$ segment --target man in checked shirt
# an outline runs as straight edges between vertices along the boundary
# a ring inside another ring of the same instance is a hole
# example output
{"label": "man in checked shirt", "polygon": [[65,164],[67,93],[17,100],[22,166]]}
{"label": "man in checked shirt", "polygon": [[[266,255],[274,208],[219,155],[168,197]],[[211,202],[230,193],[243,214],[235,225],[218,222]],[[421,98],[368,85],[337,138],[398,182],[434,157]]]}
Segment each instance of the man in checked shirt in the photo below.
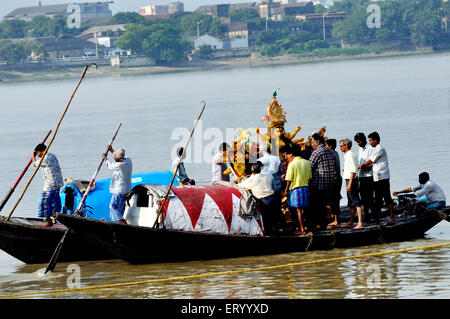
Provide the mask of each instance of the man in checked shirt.
{"label": "man in checked shirt", "polygon": [[311,165],[312,173],[312,178],[310,181],[310,190],[311,216],[314,222],[311,226],[319,226],[321,230],[326,229],[328,223],[327,216],[327,210],[326,206],[331,204],[334,194],[337,180],[336,169],[336,161],[332,151],[325,146],[324,137],[316,133],[312,135],[311,145],[314,149],[309,160]]}

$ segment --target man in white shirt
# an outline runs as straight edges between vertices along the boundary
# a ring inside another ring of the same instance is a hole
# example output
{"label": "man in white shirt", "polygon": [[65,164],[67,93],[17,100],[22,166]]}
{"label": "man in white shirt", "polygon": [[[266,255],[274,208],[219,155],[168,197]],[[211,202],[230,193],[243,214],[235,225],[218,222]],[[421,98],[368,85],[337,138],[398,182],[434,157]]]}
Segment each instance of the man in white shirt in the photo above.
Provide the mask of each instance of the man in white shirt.
{"label": "man in white shirt", "polygon": [[229,175],[222,174],[224,173],[224,172],[227,168],[227,162],[229,162],[228,153],[230,150],[230,146],[226,143],[222,143],[219,147],[219,151],[214,157],[212,163],[212,180],[211,182],[213,183],[217,181],[225,181],[229,182],[231,180],[230,179]]}
{"label": "man in white shirt", "polygon": [[113,171],[110,184],[110,192],[112,196],[110,204],[110,217],[112,221],[117,221],[123,224],[127,224],[126,220],[123,217],[125,207],[126,195],[131,189],[132,162],[130,158],[125,157],[125,149],[119,149],[115,151],[109,144],[109,151],[113,154],[114,162],[110,162],[104,154],[103,154],[107,167]]}
{"label": "man in white shirt", "polygon": [[359,195],[358,186],[358,164],[356,155],[351,151],[352,141],[348,139],[341,139],[340,142],[340,148],[344,154],[344,163],[343,178],[346,182],[346,186],[348,202],[348,205],[350,209],[350,218],[349,222],[346,227],[353,227],[353,222],[355,211],[356,210],[358,217],[358,224],[352,229],[362,229],[363,227],[362,207]]}
{"label": "man in white shirt", "polygon": [[261,174],[266,175],[270,175],[272,178],[272,187],[275,193],[281,194],[282,190],[282,183],[281,176],[285,173],[283,165],[282,165],[280,157],[273,154],[272,156],[270,146],[265,146],[263,153],[264,155],[256,160],[262,164]]}
{"label": "man in white shirt", "polygon": [[[359,145],[358,156],[358,166],[359,170],[358,174],[359,184],[359,191],[361,202],[364,208],[364,220],[374,220],[374,210],[373,206],[374,202],[374,189],[373,172],[371,166],[367,167],[368,166],[363,165],[368,161],[373,149],[367,142],[365,134],[361,132],[355,134],[354,141]],[[369,208],[370,210],[370,216],[369,213]]]}
{"label": "man in white shirt", "polygon": [[262,163],[258,162],[251,165],[252,175],[238,184],[238,187],[250,191],[257,200],[259,205],[258,205],[262,216],[264,228],[264,232],[266,235],[270,235],[274,233],[276,224],[274,223],[278,220],[277,211],[274,209],[275,205],[275,198],[271,180],[269,176],[261,174]]}
{"label": "man in white shirt", "polygon": [[437,184],[430,180],[429,174],[426,172],[422,172],[424,173],[419,174],[419,184],[413,187],[410,187],[400,191],[393,192],[393,196],[397,196],[398,194],[405,193],[413,192],[416,197],[413,201],[420,202],[424,202],[428,209],[437,209],[445,207],[446,203],[446,198],[444,193],[440,187]]}
{"label": "man in white shirt", "polygon": [[371,166],[373,170],[374,188],[375,194],[374,211],[376,220],[379,220],[383,199],[389,208],[390,218],[388,225],[395,223],[393,208],[393,201],[391,197],[390,186],[390,176],[388,159],[386,151],[380,144],[380,137],[377,132],[373,132],[368,135],[370,145],[374,148],[369,156],[369,160],[364,163],[364,166],[369,167]]}

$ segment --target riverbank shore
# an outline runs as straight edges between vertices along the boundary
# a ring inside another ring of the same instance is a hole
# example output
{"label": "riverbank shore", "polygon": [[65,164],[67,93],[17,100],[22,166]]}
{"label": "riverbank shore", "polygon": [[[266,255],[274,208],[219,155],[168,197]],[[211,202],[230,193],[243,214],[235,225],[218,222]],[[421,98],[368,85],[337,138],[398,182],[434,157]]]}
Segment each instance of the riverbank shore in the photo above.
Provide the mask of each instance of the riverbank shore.
{"label": "riverbank shore", "polygon": [[[287,55],[272,57],[262,56],[257,53],[253,53],[249,57],[228,59],[212,60],[207,60],[191,64],[189,63],[171,66],[156,66],[134,67],[121,68],[108,66],[100,66],[96,69],[92,68],[88,70],[89,77],[113,77],[158,74],[164,73],[185,72],[221,69],[246,68],[265,67],[306,63],[315,63],[345,60],[364,59],[405,56],[425,54],[439,54],[449,52],[447,51],[415,50],[413,51],[388,51],[380,53],[367,53],[355,55],[347,55],[312,57],[299,57],[296,55]],[[61,68],[57,70],[46,70],[30,72],[6,71],[0,71],[0,83],[28,82],[34,81],[66,80],[79,78],[81,73],[81,68]]]}

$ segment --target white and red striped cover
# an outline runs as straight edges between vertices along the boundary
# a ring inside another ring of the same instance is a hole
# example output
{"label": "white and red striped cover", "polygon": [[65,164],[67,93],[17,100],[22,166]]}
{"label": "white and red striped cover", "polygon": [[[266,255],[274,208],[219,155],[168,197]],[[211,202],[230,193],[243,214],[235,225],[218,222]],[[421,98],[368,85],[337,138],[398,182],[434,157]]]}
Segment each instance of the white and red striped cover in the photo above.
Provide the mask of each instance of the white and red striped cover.
{"label": "white and red striped cover", "polygon": [[241,194],[238,190],[233,188],[219,185],[201,185],[197,186],[176,186],[172,187],[172,191],[175,195],[166,203],[164,211],[164,224],[167,229],[216,233],[227,234],[238,234],[263,235],[263,231],[262,220],[254,217],[250,219],[245,219],[238,216],[238,211]]}

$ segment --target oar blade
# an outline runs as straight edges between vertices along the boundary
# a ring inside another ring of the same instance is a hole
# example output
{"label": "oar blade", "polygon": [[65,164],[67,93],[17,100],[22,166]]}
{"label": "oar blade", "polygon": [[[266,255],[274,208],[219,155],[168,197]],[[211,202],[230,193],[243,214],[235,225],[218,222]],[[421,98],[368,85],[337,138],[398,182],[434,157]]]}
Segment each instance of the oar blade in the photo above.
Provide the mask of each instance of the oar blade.
{"label": "oar blade", "polygon": [[60,254],[62,250],[65,239],[70,230],[71,229],[67,228],[63,235],[63,236],[58,244],[44,273],[45,274],[47,274],[47,272],[52,271],[54,270],[58,260]]}

